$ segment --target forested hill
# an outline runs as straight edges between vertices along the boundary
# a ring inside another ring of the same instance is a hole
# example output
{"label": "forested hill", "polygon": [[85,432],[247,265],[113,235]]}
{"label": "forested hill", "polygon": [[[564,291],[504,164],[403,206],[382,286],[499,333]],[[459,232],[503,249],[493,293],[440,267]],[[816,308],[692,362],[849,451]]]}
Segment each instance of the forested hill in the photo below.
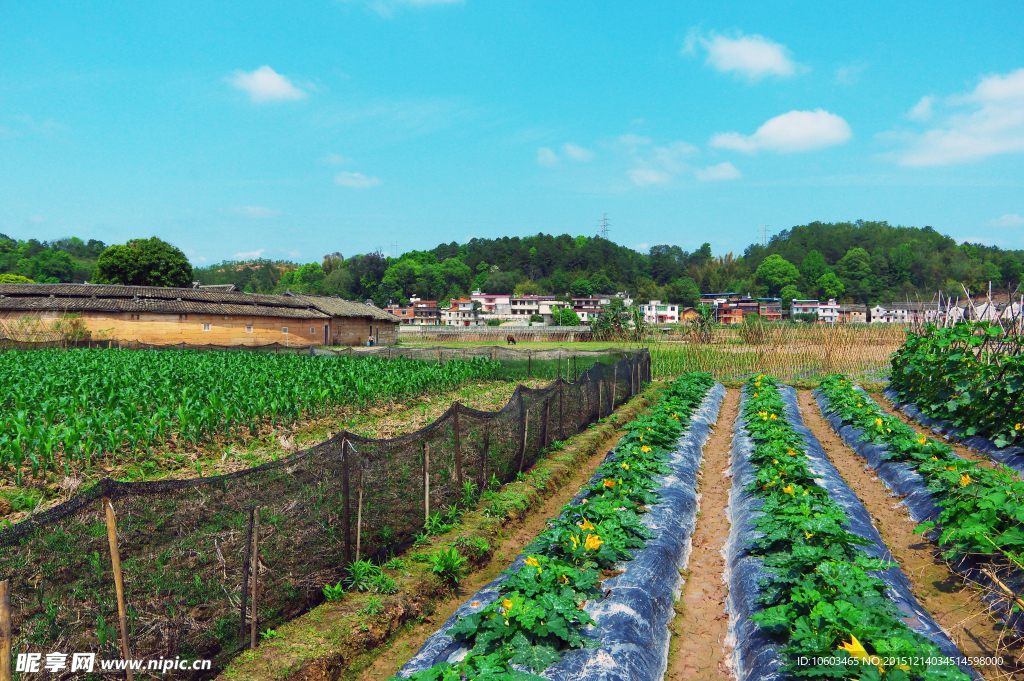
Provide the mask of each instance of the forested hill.
{"label": "forested hill", "polygon": [[[1024,251],[1010,251],[974,244],[959,244],[931,228],[895,227],[883,222],[811,223],[775,234],[766,246],[750,245],[741,256],[713,254],[708,243],[691,253],[675,246],[657,245],[644,254],[598,237],[538,235],[442,244],[428,251],[412,251],[393,259],[378,252],[347,257],[336,251],[308,265],[273,261],[229,262],[193,270],[193,278],[207,284],[234,283],[239,289],[256,292],[304,291],[361,300],[372,299],[379,305],[403,302],[412,297],[443,302],[478,288],[491,293],[546,294],[562,295],[626,291],[637,300],[657,299],[692,305],[699,293],[728,291],[793,298],[832,297],[871,304],[920,296],[930,300],[938,289],[962,296],[962,284],[976,294],[986,289],[990,280],[995,290],[1013,288],[1020,282]],[[25,276],[37,280],[84,281],[104,243],[70,238],[50,243],[14,241],[0,235],[0,272]]]}

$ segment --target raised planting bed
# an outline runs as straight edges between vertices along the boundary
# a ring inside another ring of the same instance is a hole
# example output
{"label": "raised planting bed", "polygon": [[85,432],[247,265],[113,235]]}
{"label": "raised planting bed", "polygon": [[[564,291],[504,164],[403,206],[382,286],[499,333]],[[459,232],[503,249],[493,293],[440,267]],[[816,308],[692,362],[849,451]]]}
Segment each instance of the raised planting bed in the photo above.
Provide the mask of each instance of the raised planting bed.
{"label": "raised planting bed", "polygon": [[793,388],[779,388],[773,378],[761,376],[750,379],[744,389],[732,453],[733,488],[730,500],[731,531],[726,553],[733,672],[740,681],[783,678],[932,679],[980,678],[968,667],[958,668],[959,651],[913,596],[908,580],[891,557],[863,505],[839,475],[818,442],[802,422]]}
{"label": "raised planting bed", "polygon": [[992,460],[1002,464],[1020,473],[1024,473],[1024,447],[1016,446],[999,446],[992,440],[977,434],[969,434],[969,428],[959,427],[943,419],[926,415],[917,404],[904,401],[899,392],[888,386],[882,393],[898,409],[915,421],[947,439],[961,444],[986,456]]}
{"label": "raised planting bed", "polygon": [[1024,634],[1024,615],[996,594],[1009,590],[1018,594],[1024,584],[1024,572],[1020,557],[1024,550],[1024,538],[1019,519],[1024,517],[1024,481],[1005,467],[989,468],[959,456],[945,443],[915,431],[897,418],[886,413],[862,390],[845,377],[836,375],[825,379],[815,396],[823,414],[843,440],[875,469],[880,479],[903,499],[913,519],[918,521],[917,532],[929,532],[943,549],[943,556],[952,568],[970,581],[989,587],[983,597],[1002,618],[1019,633]]}
{"label": "raised planting bed", "polygon": [[661,679],[666,670],[670,621],[681,582],[680,571],[687,562],[699,502],[695,487],[703,450],[726,390],[705,374],[687,374],[672,384],[653,408],[623,428],[628,431],[582,491],[503,574],[471,597],[399,672],[398,677],[421,679],[525,679],[543,671],[546,678]]}

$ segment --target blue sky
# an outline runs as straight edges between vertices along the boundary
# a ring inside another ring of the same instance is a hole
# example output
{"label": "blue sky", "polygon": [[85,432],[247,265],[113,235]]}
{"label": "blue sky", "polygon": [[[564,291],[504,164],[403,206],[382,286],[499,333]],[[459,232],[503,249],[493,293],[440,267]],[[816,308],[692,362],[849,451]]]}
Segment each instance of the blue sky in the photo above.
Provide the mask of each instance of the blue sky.
{"label": "blue sky", "polygon": [[78,236],[115,243],[156,234],[185,250],[195,265],[252,256],[317,262],[323,254],[420,249],[442,242],[537,233],[593,234],[607,212],[613,241],[632,247],[669,243],[691,250],[708,240],[716,253],[741,252],[767,224],[769,233],[810,221],[875,220],[934,228],[960,239],[1024,249],[1024,3],[905,2],[901,3],[695,2],[604,3],[459,0],[310,0],[287,3],[234,2],[60,3],[4,3],[0,12],[0,231],[16,238]]}

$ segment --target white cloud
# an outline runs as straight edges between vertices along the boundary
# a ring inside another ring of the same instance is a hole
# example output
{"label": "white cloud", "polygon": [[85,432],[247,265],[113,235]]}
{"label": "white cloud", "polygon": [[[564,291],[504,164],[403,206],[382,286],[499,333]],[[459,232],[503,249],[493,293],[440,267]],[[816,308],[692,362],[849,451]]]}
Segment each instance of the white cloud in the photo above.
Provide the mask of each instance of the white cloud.
{"label": "white cloud", "polygon": [[462,4],[464,0],[368,0],[367,5],[381,16],[388,18],[392,16],[397,8],[402,6],[411,7],[423,7],[435,5],[443,5]]}
{"label": "white cloud", "polygon": [[261,258],[266,249],[260,249],[254,251],[242,252],[234,254],[233,259],[239,260],[256,259]]}
{"label": "white cloud", "polygon": [[367,176],[357,172],[343,172],[337,174],[334,179],[335,184],[353,188],[369,188],[381,185],[382,181],[378,178],[373,176]]}
{"label": "white cloud", "polygon": [[1016,214],[1006,214],[989,222],[990,226],[997,227],[1019,227],[1024,226],[1024,218]]}
{"label": "white cloud", "polygon": [[707,53],[706,64],[721,72],[733,72],[746,77],[749,81],[755,81],[767,76],[793,76],[797,69],[797,65],[790,57],[788,49],[783,45],[757,34],[745,36],[739,32],[730,37],[712,32],[705,36],[694,30],[688,35],[682,51],[683,54],[695,54],[698,43]]}
{"label": "white cloud", "polygon": [[695,175],[696,179],[702,182],[732,180],[741,177],[741,172],[729,162],[723,162],[718,164],[695,170]]}
{"label": "white cloud", "polygon": [[256,219],[272,218],[280,215],[282,211],[261,206],[250,206],[238,205],[222,211],[227,214]]}
{"label": "white cloud", "polygon": [[660,170],[648,168],[634,168],[627,171],[627,174],[636,186],[663,185],[671,182],[672,176],[667,172]]}
{"label": "white cloud", "polygon": [[580,162],[587,162],[592,160],[597,156],[593,151],[577,145],[569,143],[565,143],[562,148],[564,154],[572,160]]}
{"label": "white cloud", "polygon": [[846,142],[852,135],[849,125],[842,117],[820,109],[812,111],[791,111],[768,120],[752,136],[746,136],[736,132],[720,133],[713,136],[711,140],[711,146],[731,149],[751,153],[764,149],[784,153],[816,150]]}
{"label": "white cloud", "polygon": [[354,159],[338,154],[330,154],[320,159],[320,162],[326,165],[338,166],[352,163]]}
{"label": "white cloud", "polygon": [[919,134],[910,134],[908,147],[896,153],[895,158],[903,166],[933,166],[969,162],[1000,154],[1024,153],[1024,67],[1004,75],[995,74],[983,77],[971,93],[946,98],[944,104],[954,109],[940,124]]}
{"label": "white cloud", "polygon": [[935,96],[924,96],[909,111],[906,115],[907,118],[914,121],[923,122],[929,120],[933,114],[933,105],[935,100]]}
{"label": "white cloud", "polygon": [[227,80],[233,87],[248,92],[251,100],[258,103],[297,100],[305,98],[307,93],[298,88],[287,78],[277,73],[267,64],[251,72],[237,71]]}
{"label": "white cloud", "polygon": [[46,222],[46,218],[42,216],[38,215],[32,215],[28,217],[29,221],[35,224],[42,224]]}
{"label": "white cloud", "polygon": [[642,146],[650,145],[652,141],[650,137],[642,136],[631,133],[624,134],[618,138],[620,143],[625,146],[632,149]]}
{"label": "white cloud", "polygon": [[648,251],[650,247],[648,243],[640,243],[642,244],[638,244],[634,247],[634,251],[635,250],[642,253],[643,252]]}
{"label": "white cloud", "polygon": [[552,167],[558,163],[558,157],[549,147],[540,147],[537,151],[536,159],[538,164],[544,167]]}

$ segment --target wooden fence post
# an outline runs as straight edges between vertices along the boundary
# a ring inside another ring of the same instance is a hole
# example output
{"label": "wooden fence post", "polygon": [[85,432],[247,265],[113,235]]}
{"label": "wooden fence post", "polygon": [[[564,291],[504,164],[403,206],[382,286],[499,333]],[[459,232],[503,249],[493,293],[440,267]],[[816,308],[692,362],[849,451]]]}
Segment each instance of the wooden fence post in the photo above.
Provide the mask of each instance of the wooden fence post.
{"label": "wooden fence post", "polygon": [[241,646],[244,641],[247,610],[247,604],[249,589],[249,575],[251,555],[253,526],[254,518],[254,507],[249,509],[249,518],[247,527],[246,540],[244,548],[240,608],[239,643]]}
{"label": "wooden fence post", "polygon": [[481,458],[481,473],[480,492],[482,492],[486,489],[487,481],[487,463],[489,451],[490,429],[490,420],[488,419],[485,423],[485,428]]}
{"label": "wooden fence post", "polygon": [[545,399],[544,408],[544,412],[542,430],[542,439],[543,447],[547,448],[550,442],[549,435],[550,404],[550,403],[550,396]]}
{"label": "wooden fence post", "polygon": [[614,411],[616,407],[617,383],[617,374],[618,364],[617,362],[613,369],[612,393],[611,396],[611,411]]}
{"label": "wooden fence post", "polygon": [[429,520],[429,513],[430,503],[429,499],[430,491],[429,454],[429,443],[424,442],[424,524],[426,525]]}
{"label": "wooden fence post", "polygon": [[602,418],[603,404],[603,398],[602,391],[603,381],[598,380],[598,395],[597,416],[597,420],[600,420]]}
{"label": "wooden fence post", "polygon": [[361,550],[361,529],[362,509],[363,487],[363,467],[360,465],[358,469],[358,491],[357,514],[356,549],[355,559],[357,563],[360,560]]}
{"label": "wooden fence post", "polygon": [[258,612],[257,608],[258,594],[259,566],[259,555],[258,550],[260,518],[260,507],[255,507],[252,556],[252,587],[251,602],[252,600],[250,623],[250,648],[255,649],[257,645]]}
{"label": "wooden fence post", "polygon": [[565,383],[561,382],[559,385],[559,440],[565,440],[564,427],[564,389]]}
{"label": "wooden fence post", "polygon": [[[103,496],[108,538],[114,575],[116,595],[118,607],[122,655],[125,660],[130,659],[130,655],[128,641],[127,616],[125,604],[123,578],[121,567],[116,530],[116,520],[110,498],[109,496]],[[131,668],[126,668],[127,680],[131,681],[133,677]]]}
{"label": "wooden fence post", "polygon": [[0,681],[11,681],[12,677],[11,662],[12,632],[11,619],[11,600],[8,580],[2,580],[0,584]]}
{"label": "wooden fence post", "polygon": [[529,410],[526,410],[525,415],[523,431],[523,440],[520,455],[519,468],[519,472],[523,471],[525,460],[525,455],[527,446],[529,415]]}
{"label": "wooden fence post", "polygon": [[454,425],[455,447],[455,458],[456,476],[458,484],[461,490],[463,482],[462,457],[461,450],[460,425],[460,404],[457,400],[453,405],[454,413]]}
{"label": "wooden fence post", "polygon": [[350,564],[352,559],[351,542],[350,501],[350,478],[349,473],[350,463],[347,450],[348,448],[347,438],[343,436],[342,443],[342,528],[344,534],[345,550],[345,564]]}
{"label": "wooden fence post", "polygon": [[528,351],[528,379],[532,377],[532,351]]}

